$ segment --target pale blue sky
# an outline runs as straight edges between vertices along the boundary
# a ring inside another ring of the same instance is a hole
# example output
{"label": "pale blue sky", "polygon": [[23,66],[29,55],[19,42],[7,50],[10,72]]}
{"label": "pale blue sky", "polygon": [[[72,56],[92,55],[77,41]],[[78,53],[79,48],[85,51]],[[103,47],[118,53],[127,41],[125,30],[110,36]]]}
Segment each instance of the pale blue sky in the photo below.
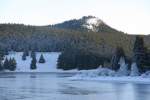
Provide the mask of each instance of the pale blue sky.
{"label": "pale blue sky", "polygon": [[0,0],[0,23],[21,23],[33,25],[45,25],[57,23],[67,20],[77,18],[79,18],[83,16],[92,15],[98,17],[104,21],[104,22],[113,27],[117,29],[128,33],[135,34],[150,34],[150,0]]}

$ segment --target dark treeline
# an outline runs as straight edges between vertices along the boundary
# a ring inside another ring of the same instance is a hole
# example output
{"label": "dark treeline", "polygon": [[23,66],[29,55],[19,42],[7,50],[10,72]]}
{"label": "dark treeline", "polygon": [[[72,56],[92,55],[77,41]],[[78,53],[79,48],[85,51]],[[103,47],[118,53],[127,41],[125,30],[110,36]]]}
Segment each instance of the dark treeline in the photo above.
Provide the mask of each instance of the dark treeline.
{"label": "dark treeline", "polygon": [[136,36],[136,38],[133,47],[133,51],[132,49],[133,54],[131,58],[127,57],[122,47],[116,47],[116,49],[112,57],[108,58],[101,55],[97,55],[91,52],[88,52],[80,49],[80,50],[75,48],[71,48],[63,52],[62,53],[59,57],[58,62],[58,68],[61,69],[67,70],[74,69],[85,70],[98,68],[101,64],[101,67],[111,67],[111,69],[116,71],[119,70],[120,66],[119,62],[122,57],[124,58],[126,63],[128,64],[128,68],[129,70],[131,69],[131,65],[132,63],[136,63],[139,70],[142,73],[147,71],[150,70],[150,50],[146,49],[148,48],[146,47],[142,36]]}
{"label": "dark treeline", "polygon": [[77,49],[75,48],[71,48],[67,50],[66,50],[63,52],[62,53],[59,57],[58,62],[58,68],[61,69],[67,70],[74,69],[85,70],[94,69],[98,67],[100,66],[98,65],[103,65],[105,60],[107,60],[107,58],[102,57],[104,56],[97,55],[91,52],[86,51]]}
{"label": "dark treeline", "polygon": [[29,26],[14,24],[0,24],[0,48],[2,48],[6,50],[23,51],[27,49],[29,50],[42,51],[64,51],[68,46],[75,47],[81,49],[87,49],[90,51],[103,54],[108,56],[109,55],[114,51],[116,46],[124,46],[125,51],[129,56],[130,54],[131,46],[133,43],[133,36],[131,36],[124,34],[120,32],[114,33],[110,32],[110,33],[101,32],[97,33],[93,32],[81,32],[73,30],[63,29],[61,29],[49,26],[41,27],[43,26]]}

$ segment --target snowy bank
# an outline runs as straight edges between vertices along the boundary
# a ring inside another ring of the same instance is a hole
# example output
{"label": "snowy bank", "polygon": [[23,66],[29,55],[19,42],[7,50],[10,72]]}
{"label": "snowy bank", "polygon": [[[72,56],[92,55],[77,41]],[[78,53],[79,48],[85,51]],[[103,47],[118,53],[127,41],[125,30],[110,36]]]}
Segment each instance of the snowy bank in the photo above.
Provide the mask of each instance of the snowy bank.
{"label": "snowy bank", "polygon": [[116,77],[106,76],[92,77],[93,78],[89,77],[83,77],[85,78],[81,77],[73,76],[75,77],[71,77],[68,79],[76,81],[74,80],[92,81],[96,81],[105,82],[110,82],[125,83],[131,83],[146,84],[150,84],[150,78],[144,78],[139,76],[135,77],[128,76],[120,77]]}
{"label": "snowy bank", "polygon": [[91,81],[95,81],[108,82],[112,82],[127,83],[137,83],[146,84],[150,84],[150,71],[143,74],[139,76],[136,76],[132,75],[128,76],[124,75],[124,73],[121,74],[123,75],[119,75],[118,77],[118,72],[116,72],[110,69],[106,68],[101,68],[100,66],[100,68],[93,70],[86,70],[78,72],[77,74],[71,77],[68,78],[71,80],[78,80]]}
{"label": "snowy bank", "polygon": [[[29,56],[26,57],[26,60],[22,60],[22,57],[23,53],[21,52],[10,52],[9,55],[5,56],[9,59],[10,58],[15,58],[15,59],[17,63],[17,67],[15,71],[12,72],[55,72],[59,71],[57,68],[57,61],[60,54],[60,52],[38,52],[36,53],[37,65],[37,69],[33,70],[30,70],[30,66],[32,58]],[[40,57],[40,56],[42,53],[46,62],[44,63],[38,63],[38,61]]]}

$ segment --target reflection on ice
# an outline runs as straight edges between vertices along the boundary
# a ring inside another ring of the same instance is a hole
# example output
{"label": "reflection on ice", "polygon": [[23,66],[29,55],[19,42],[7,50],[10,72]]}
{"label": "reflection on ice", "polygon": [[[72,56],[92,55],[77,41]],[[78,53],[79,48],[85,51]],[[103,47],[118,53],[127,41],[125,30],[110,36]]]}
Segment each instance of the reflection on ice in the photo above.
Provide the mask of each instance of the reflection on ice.
{"label": "reflection on ice", "polygon": [[72,81],[65,77],[69,77],[73,75],[74,74],[69,74],[45,73],[41,74],[41,73],[13,73],[9,73],[7,74],[0,74],[0,100],[149,100],[150,96],[150,85],[143,84],[119,83],[104,82],[96,81]]}
{"label": "reflection on ice", "polygon": [[96,94],[97,92],[97,91],[85,89],[71,86],[67,85],[61,85],[62,88],[57,91],[60,92],[62,94],[75,95],[83,95]]}

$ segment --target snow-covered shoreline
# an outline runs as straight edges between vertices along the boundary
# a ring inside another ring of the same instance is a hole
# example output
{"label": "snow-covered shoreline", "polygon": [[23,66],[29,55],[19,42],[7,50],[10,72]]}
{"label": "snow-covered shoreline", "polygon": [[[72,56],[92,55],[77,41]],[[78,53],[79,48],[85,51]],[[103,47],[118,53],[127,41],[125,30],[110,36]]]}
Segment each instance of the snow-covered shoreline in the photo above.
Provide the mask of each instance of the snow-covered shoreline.
{"label": "snow-covered shoreline", "polygon": [[[33,70],[30,69],[31,58],[29,55],[25,61],[22,60],[22,52],[11,52],[10,54],[6,56],[8,59],[13,57],[14,58],[15,58],[17,63],[17,67],[15,71],[7,71],[7,70],[0,72],[1,73],[71,73],[76,74],[73,76],[68,78],[71,80],[77,80],[92,81],[109,82],[127,83],[135,83],[146,84],[150,84],[150,72],[145,73],[141,75],[131,75],[127,73],[129,73],[127,70],[125,74],[123,74],[125,66],[125,64],[123,63],[121,63],[122,66],[118,72],[116,72],[110,69],[106,68],[99,67],[98,69],[88,70],[76,70],[78,69],[64,71],[64,70],[57,69],[57,61],[60,54],[60,52],[37,52],[36,55],[37,61],[42,53],[44,57],[46,61],[46,62],[42,64],[37,62],[37,69]],[[129,75],[126,75],[127,74]]]}
{"label": "snow-covered shoreline", "polygon": [[81,82],[81,80],[84,81],[93,81],[106,82],[110,82],[125,83],[131,83],[146,84],[150,84],[150,73],[149,71],[140,75],[136,76],[130,75],[131,74],[127,75],[121,75],[119,74],[118,76],[118,72],[116,72],[110,69],[106,68],[97,68],[99,69],[89,70],[85,70],[77,72],[76,75],[73,76],[68,78],[68,79],[76,81],[80,80]]}
{"label": "snow-covered shoreline", "polygon": [[80,81],[82,80],[83,81],[94,81],[105,82],[109,82],[124,83],[129,83],[144,84],[150,84],[150,78],[144,78],[140,76],[135,77],[127,76],[118,77],[104,76],[98,76],[100,77],[96,77],[90,78],[92,77],[85,77],[83,78],[79,77],[81,78],[77,77],[69,77],[68,79],[75,81],[81,80]]}

